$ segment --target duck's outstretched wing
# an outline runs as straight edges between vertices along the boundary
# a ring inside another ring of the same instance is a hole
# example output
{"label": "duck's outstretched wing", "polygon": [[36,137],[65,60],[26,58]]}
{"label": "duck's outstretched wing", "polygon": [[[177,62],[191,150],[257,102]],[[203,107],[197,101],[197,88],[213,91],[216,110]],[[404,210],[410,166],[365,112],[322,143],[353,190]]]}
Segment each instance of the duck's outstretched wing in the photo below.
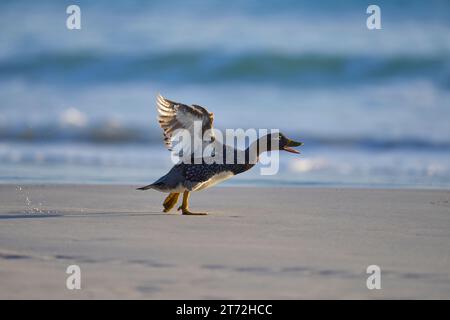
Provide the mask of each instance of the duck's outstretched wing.
{"label": "duck's outstretched wing", "polygon": [[[158,120],[164,134],[164,143],[169,150],[172,150],[172,142],[179,131],[176,130],[184,129],[188,131],[193,141],[194,137],[199,141],[203,141],[203,136],[208,130],[209,134],[209,137],[212,141],[213,133],[213,113],[198,105],[193,105],[189,106],[184,104],[172,101],[165,98],[158,94],[157,99]],[[193,152],[194,148],[190,148],[191,152]],[[186,140],[181,143],[185,144]]]}

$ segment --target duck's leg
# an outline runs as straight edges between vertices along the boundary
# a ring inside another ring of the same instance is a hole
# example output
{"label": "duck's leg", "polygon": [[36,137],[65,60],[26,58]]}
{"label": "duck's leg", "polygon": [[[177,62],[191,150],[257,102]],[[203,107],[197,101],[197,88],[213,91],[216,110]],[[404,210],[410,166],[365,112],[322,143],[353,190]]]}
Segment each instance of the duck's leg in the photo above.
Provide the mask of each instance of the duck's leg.
{"label": "duck's leg", "polygon": [[176,204],[178,200],[180,193],[170,193],[166,198],[163,203],[164,210],[163,211],[163,212],[167,212],[171,210]]}
{"label": "duck's leg", "polygon": [[182,210],[182,214],[185,215],[207,215],[207,213],[201,213],[191,212],[188,207],[188,202],[190,193],[189,191],[185,191],[183,194],[183,200],[182,204],[178,209],[178,210]]}

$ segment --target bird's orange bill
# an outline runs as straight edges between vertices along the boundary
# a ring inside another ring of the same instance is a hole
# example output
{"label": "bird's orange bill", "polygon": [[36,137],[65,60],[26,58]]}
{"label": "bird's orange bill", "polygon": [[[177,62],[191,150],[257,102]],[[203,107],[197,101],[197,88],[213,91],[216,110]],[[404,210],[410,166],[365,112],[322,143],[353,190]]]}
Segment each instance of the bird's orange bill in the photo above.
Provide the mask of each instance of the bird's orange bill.
{"label": "bird's orange bill", "polygon": [[304,144],[301,142],[297,142],[289,139],[285,146],[284,145],[283,150],[287,151],[288,152],[296,154],[300,154],[300,152],[290,147],[296,147],[301,146]]}

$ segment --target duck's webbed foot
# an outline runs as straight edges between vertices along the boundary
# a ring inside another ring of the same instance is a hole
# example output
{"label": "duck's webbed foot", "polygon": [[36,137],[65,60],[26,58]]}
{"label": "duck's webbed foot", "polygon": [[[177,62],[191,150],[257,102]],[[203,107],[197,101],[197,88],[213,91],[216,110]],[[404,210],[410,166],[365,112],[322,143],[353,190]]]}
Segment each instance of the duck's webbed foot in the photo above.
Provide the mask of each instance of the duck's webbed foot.
{"label": "duck's webbed foot", "polygon": [[180,210],[181,210],[183,215],[207,215],[207,213],[195,212],[190,211],[188,207],[189,191],[185,191],[183,194],[183,200],[182,205],[177,209]]}
{"label": "duck's webbed foot", "polygon": [[183,215],[206,215],[209,213],[203,212],[193,212],[191,211],[187,208],[182,208],[181,206],[177,209],[180,210],[181,210]]}
{"label": "duck's webbed foot", "polygon": [[171,210],[176,204],[178,200],[180,193],[170,193],[166,198],[163,203],[163,208],[164,206],[163,212],[167,212]]}

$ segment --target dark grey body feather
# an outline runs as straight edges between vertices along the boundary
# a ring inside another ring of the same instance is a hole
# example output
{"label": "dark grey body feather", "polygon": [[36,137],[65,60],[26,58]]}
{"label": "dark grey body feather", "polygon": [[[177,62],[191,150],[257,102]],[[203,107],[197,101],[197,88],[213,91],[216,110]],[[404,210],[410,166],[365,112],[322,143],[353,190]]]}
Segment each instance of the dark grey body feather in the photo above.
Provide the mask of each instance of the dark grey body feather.
{"label": "dark grey body feather", "polygon": [[[207,163],[203,160],[200,164],[192,163],[180,163],[172,167],[172,169],[165,175],[152,184],[138,189],[141,190],[154,189],[165,192],[169,192],[178,189],[184,189],[188,191],[195,190],[199,185],[208,181],[213,178],[213,177],[222,173],[230,172],[234,175],[247,171],[255,165],[247,162],[249,156],[246,156],[246,162],[241,164],[211,163]],[[225,157],[225,151],[222,156]],[[194,162],[193,158],[190,162]],[[246,154],[249,153],[247,149]],[[236,149],[235,152],[239,152]]]}

